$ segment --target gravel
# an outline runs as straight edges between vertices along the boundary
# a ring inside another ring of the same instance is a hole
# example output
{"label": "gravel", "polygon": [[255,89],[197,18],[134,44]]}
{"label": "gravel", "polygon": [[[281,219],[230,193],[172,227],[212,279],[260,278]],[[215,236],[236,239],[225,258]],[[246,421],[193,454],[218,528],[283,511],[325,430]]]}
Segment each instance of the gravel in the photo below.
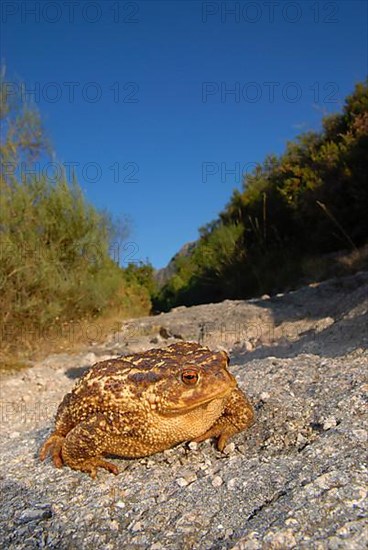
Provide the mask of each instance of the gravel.
{"label": "gravel", "polygon": [[[362,549],[367,547],[367,498],[368,476],[365,462],[367,447],[367,369],[368,273],[353,276],[306,287],[280,296],[183,308],[156,317],[132,320],[103,345],[79,354],[54,355],[28,369],[3,377],[1,387],[1,480],[2,502],[0,506],[1,544],[2,548],[112,549],[299,549]],[[101,470],[94,482],[84,474],[65,468],[55,469],[49,460],[42,464],[36,457],[41,444],[52,429],[56,408],[77,377],[96,360],[168,344],[179,338],[198,339],[211,346],[225,346],[231,350],[232,372],[255,406],[257,418],[251,429],[233,438],[221,454],[210,441],[181,445],[153,456],[136,460],[112,459],[121,469],[117,477]]]}

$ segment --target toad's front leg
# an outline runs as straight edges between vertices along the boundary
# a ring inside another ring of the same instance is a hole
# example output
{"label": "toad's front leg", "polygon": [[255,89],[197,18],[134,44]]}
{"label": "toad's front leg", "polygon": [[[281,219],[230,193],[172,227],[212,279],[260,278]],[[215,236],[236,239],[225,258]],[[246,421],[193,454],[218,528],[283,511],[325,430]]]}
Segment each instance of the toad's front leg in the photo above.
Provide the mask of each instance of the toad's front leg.
{"label": "toad's front leg", "polygon": [[253,423],[254,419],[254,411],[252,406],[242,391],[236,388],[231,393],[226,403],[224,411],[220,417],[209,430],[202,435],[194,439],[195,442],[200,442],[213,437],[218,437],[217,444],[217,448],[222,452],[229,438],[239,432],[243,431]]}

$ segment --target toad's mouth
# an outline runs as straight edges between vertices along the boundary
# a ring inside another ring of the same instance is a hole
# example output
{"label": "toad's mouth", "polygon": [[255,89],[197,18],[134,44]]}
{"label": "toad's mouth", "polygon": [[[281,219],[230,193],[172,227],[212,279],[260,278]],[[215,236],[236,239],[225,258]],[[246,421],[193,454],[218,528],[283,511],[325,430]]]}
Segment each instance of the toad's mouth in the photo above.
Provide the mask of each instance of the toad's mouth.
{"label": "toad's mouth", "polygon": [[232,385],[224,390],[202,399],[193,399],[193,401],[187,400],[183,400],[182,403],[177,403],[177,407],[168,408],[161,413],[165,416],[172,416],[203,407],[214,401],[228,397],[233,390],[236,385],[236,382],[233,387]]}

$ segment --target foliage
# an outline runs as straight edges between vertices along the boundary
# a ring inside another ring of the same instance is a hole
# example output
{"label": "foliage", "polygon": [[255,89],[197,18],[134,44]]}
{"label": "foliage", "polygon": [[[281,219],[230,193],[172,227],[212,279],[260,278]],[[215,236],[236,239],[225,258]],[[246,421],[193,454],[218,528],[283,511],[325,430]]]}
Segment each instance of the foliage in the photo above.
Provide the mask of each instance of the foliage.
{"label": "foliage", "polygon": [[49,147],[39,115],[32,105],[23,104],[21,97],[10,94],[7,82],[3,80],[0,88],[2,133],[0,146],[1,164],[0,191],[1,195],[0,210],[0,296],[1,302],[0,323],[2,346],[32,345],[48,327],[82,319],[100,316],[113,311],[120,312],[122,316],[146,313],[150,311],[150,300],[148,287],[149,267],[143,266],[136,272],[130,268],[123,270],[110,258],[109,251],[111,242],[126,235],[127,227],[116,225],[108,214],[98,211],[86,201],[76,180],[69,184],[64,174],[53,184],[42,174],[23,176],[22,163],[48,158]]}
{"label": "foliage", "polygon": [[323,118],[321,132],[306,132],[288,144],[282,156],[270,155],[244,179],[242,191],[235,190],[229,203],[216,219],[201,229],[199,238],[189,257],[178,258],[175,273],[159,292],[155,300],[155,308],[166,310],[175,305],[201,303],[229,298],[242,298],[291,288],[301,278],[306,275],[304,266],[313,264],[312,258],[343,249],[353,250],[367,242],[368,234],[367,214],[368,210],[368,89],[367,82],[357,84],[353,93],[347,97],[342,112]]}
{"label": "foliage", "polygon": [[220,223],[206,234],[204,233],[191,254],[187,256],[179,256],[176,260],[176,272],[162,289],[153,296],[153,308],[167,310],[176,305],[191,305],[216,296],[217,301],[223,299],[231,293],[231,286],[218,284],[227,280],[227,274],[234,266],[233,264],[237,262],[236,258],[240,240],[242,235],[242,227],[235,223],[227,225]]}
{"label": "foliage", "polygon": [[146,291],[147,295],[147,299],[150,300],[152,295],[154,295],[157,290],[157,286],[156,281],[154,275],[154,269],[152,265],[148,262],[146,263],[140,262],[138,263],[130,263],[124,271],[124,275],[125,279],[129,284],[133,285],[137,285],[141,287]]}

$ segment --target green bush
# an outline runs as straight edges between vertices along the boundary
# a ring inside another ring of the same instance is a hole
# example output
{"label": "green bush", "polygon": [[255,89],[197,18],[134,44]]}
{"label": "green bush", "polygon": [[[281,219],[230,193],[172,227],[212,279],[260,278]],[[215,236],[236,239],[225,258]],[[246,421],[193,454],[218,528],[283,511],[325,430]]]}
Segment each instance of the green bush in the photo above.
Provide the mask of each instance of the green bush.
{"label": "green bush", "polygon": [[353,251],[368,241],[367,213],[368,209],[368,88],[366,82],[357,84],[353,93],[347,97],[342,112],[324,118],[322,131],[302,134],[294,141],[287,144],[285,153],[278,157],[271,155],[244,178],[242,191],[235,190],[229,203],[216,219],[200,230],[200,236],[188,257],[176,259],[176,272],[156,295],[154,302],[155,308],[165,310],[177,305],[189,305],[228,298],[243,298],[292,288],[307,276],[313,278],[310,269],[306,273],[305,266],[318,265],[318,256],[346,249]]}

